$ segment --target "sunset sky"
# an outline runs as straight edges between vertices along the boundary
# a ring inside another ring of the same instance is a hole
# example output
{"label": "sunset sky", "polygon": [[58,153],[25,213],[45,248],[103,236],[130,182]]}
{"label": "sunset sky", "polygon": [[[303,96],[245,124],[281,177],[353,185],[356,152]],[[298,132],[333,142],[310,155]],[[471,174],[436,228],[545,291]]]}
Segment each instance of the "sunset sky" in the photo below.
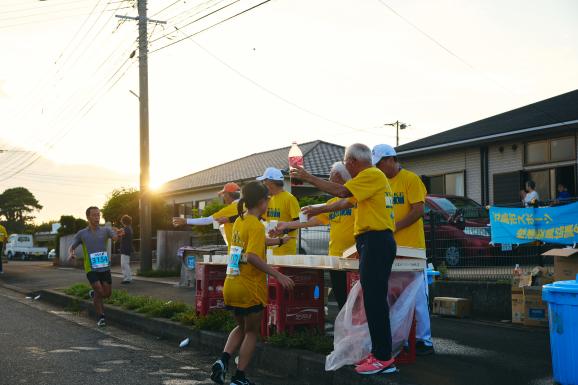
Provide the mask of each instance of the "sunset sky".
{"label": "sunset sky", "polygon": [[[149,24],[151,53],[149,58],[151,177],[153,185],[252,153],[318,139],[344,145],[354,142],[395,144],[395,129],[382,124],[399,120],[412,125],[401,133],[401,144],[578,88],[578,2],[571,0],[421,0],[274,0],[170,47],[165,46],[262,2],[226,0],[149,0],[149,18],[168,21],[166,26]],[[138,94],[138,54],[128,57],[137,45],[137,22],[129,21],[120,24],[114,14],[136,16],[134,1],[111,0],[0,0],[0,45],[2,49],[0,71],[0,191],[21,185],[33,191],[44,207],[37,220],[57,219],[64,214],[82,216],[85,206],[102,203],[113,188],[137,186],[139,161],[138,100],[129,90]],[[231,5],[199,21],[194,20],[228,4]]]}

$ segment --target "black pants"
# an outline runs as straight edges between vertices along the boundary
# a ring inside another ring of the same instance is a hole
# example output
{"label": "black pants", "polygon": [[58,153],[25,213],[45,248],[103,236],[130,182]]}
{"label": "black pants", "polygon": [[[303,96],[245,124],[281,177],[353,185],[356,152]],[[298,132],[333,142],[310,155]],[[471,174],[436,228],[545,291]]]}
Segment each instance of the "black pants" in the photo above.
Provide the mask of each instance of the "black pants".
{"label": "black pants", "polygon": [[347,287],[346,272],[342,271],[330,270],[330,275],[332,287],[333,292],[338,305],[340,311],[343,307],[347,299]]}
{"label": "black pants", "polygon": [[389,314],[389,306],[387,301],[388,291],[388,283],[396,252],[396,245],[392,231],[386,230],[384,231],[370,231],[357,236],[356,244],[359,255],[359,265],[360,279],[364,296],[364,304],[372,345],[372,353],[378,359],[384,361],[391,359],[392,341]]}

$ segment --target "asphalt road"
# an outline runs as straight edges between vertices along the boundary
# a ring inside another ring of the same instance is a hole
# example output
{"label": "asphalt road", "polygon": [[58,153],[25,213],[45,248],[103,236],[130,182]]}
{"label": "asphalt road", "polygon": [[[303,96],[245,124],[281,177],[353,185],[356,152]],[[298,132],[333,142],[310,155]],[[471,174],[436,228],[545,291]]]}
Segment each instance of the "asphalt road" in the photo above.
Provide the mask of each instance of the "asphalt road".
{"label": "asphalt road", "polygon": [[[95,326],[95,321],[81,314],[72,314],[36,301],[27,300],[22,295],[0,288],[0,384],[71,385],[112,385],[116,384],[131,385],[161,384],[166,385],[195,385],[214,384],[208,377],[208,369],[215,358],[189,349],[180,349],[176,346],[149,336],[131,333],[109,326],[100,329]],[[282,385],[288,381],[270,375],[254,374],[251,378],[259,384]]]}

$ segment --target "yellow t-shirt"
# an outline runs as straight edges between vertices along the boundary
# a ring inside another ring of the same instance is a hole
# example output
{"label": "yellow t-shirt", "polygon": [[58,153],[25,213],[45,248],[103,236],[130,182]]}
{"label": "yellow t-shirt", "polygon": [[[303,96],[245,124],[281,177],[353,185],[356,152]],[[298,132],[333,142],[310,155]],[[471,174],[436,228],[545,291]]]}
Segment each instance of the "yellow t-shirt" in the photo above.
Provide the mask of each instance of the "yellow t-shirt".
{"label": "yellow t-shirt", "polygon": [[[394,178],[390,178],[389,181],[393,195],[394,213],[397,221],[402,220],[410,211],[411,205],[421,202],[425,202],[427,192],[425,186],[419,177],[412,172],[402,169]],[[396,230],[394,236],[397,244],[401,246],[425,248],[425,241],[423,219],[421,218],[409,226],[400,230]]]}
{"label": "yellow t-shirt", "polygon": [[[285,222],[292,221],[299,217],[300,207],[296,198],[290,193],[286,191],[283,191],[271,197],[268,204],[267,212],[265,217],[267,222],[274,220]],[[297,251],[296,241],[297,231],[295,230],[288,233],[288,236],[295,237],[282,246],[272,246],[273,254],[276,255],[295,255]]]}
{"label": "yellow t-shirt", "polygon": [[350,191],[353,197],[347,199],[352,203],[357,203],[357,213],[354,230],[354,235],[357,236],[366,232],[371,231],[395,230],[394,214],[393,209],[393,202],[390,185],[385,175],[380,170],[375,167],[369,167],[361,172],[354,178],[345,183],[345,187]]}
{"label": "yellow t-shirt", "polygon": [[[323,224],[329,224],[330,228],[329,255],[341,257],[344,251],[355,243],[354,232],[354,226],[357,209],[355,207],[347,209],[326,213],[316,216]],[[330,204],[342,199],[340,198],[332,198],[325,203]]]}
{"label": "yellow t-shirt", "polygon": [[265,228],[258,218],[252,215],[246,214],[243,218],[239,217],[234,223],[232,237],[232,246],[238,246],[243,248],[241,261],[239,264],[240,274],[236,276],[227,276],[224,285],[223,293],[225,305],[244,308],[255,306],[260,304],[267,305],[267,291],[266,274],[249,263],[246,262],[246,254],[251,253],[266,261]]}
{"label": "yellow t-shirt", "polygon": [[[225,217],[230,218],[238,215],[237,205],[238,201],[235,201],[211,215],[215,219]],[[224,224],[224,230],[226,238],[227,244],[229,247],[231,244],[231,240],[233,228],[234,223],[228,222]]]}
{"label": "yellow t-shirt", "polygon": [[[0,242],[5,243],[8,237],[7,231],[6,230],[4,226],[0,225]],[[0,252],[2,251],[1,249]]]}

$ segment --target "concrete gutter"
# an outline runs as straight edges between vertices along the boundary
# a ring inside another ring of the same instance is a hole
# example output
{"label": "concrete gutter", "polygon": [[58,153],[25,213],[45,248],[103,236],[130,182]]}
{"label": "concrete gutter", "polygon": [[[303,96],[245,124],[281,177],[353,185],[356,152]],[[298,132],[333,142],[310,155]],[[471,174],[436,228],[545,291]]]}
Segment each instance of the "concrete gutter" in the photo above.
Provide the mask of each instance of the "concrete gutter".
{"label": "concrete gutter", "polygon": [[[278,348],[267,344],[258,343],[252,363],[252,367],[266,368],[266,371],[281,376],[319,385],[382,384],[396,384],[395,377],[374,376],[364,377],[356,374],[351,367],[346,367],[334,372],[325,372],[325,356],[321,354],[295,349]],[[195,330],[179,323],[164,319],[148,317],[141,314],[114,306],[106,305],[107,322],[113,325],[123,327],[132,331],[139,331],[148,333],[157,337],[176,342],[182,341],[187,336],[190,340],[190,347],[200,349],[217,355],[221,353],[227,339],[227,335],[223,333]],[[61,307],[78,306],[94,317],[94,309],[92,303],[54,290],[40,290],[41,300]]]}

